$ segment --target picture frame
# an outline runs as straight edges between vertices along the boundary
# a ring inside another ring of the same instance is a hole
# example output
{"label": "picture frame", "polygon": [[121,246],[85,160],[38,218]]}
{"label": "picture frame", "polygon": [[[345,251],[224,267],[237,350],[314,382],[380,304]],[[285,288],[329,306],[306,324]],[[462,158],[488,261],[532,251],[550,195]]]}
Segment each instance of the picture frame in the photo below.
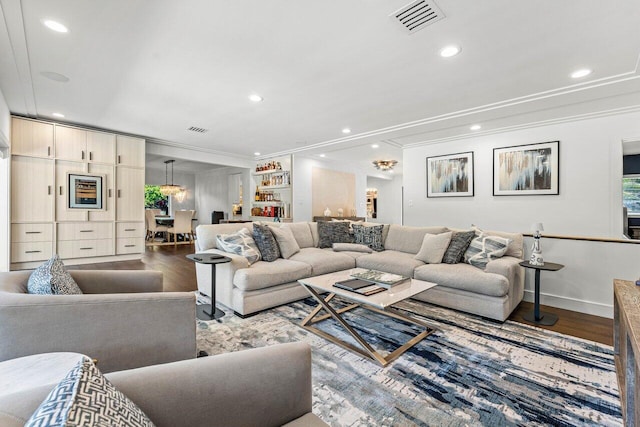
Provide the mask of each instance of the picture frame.
{"label": "picture frame", "polygon": [[559,195],[559,141],[546,142],[498,148],[493,149],[493,196],[546,195]]}
{"label": "picture frame", "polygon": [[474,162],[473,151],[453,154],[429,157],[426,158],[426,177],[427,197],[431,198],[440,197],[474,197]]}
{"label": "picture frame", "polygon": [[105,210],[104,195],[104,188],[106,183],[106,179],[104,175],[87,174],[74,172],[68,172],[67,177],[68,188],[67,195],[67,209],[74,209],[89,210],[96,211]]}

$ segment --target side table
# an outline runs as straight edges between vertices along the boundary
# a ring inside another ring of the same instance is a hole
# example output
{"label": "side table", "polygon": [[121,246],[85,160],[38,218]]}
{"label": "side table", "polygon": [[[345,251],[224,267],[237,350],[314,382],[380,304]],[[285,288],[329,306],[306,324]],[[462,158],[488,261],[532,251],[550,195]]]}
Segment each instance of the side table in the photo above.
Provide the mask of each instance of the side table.
{"label": "side table", "polygon": [[222,317],[226,314],[221,310],[216,307],[216,265],[219,264],[231,262],[231,258],[216,254],[190,254],[185,257],[193,261],[202,264],[207,264],[211,265],[211,304],[197,305],[197,318],[201,320],[214,320]]}
{"label": "side table", "polygon": [[550,326],[555,324],[558,320],[558,316],[550,313],[540,312],[540,270],[551,271],[557,271],[563,268],[565,265],[554,263],[546,262],[542,265],[532,265],[527,261],[523,261],[519,263],[519,265],[526,268],[535,269],[535,290],[534,311],[523,315],[523,318],[527,321],[541,325]]}

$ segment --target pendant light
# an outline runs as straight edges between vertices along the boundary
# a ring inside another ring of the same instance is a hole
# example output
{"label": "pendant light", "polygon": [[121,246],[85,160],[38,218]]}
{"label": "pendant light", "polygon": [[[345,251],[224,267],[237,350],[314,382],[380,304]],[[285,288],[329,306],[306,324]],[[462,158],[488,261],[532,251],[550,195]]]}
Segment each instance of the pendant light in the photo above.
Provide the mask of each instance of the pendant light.
{"label": "pendant light", "polygon": [[[164,196],[168,196],[175,195],[183,189],[178,185],[174,185],[173,180],[173,164],[176,160],[165,160],[165,185],[160,186],[160,191]],[[172,177],[170,186],[168,183],[168,165],[171,164],[171,177]]]}

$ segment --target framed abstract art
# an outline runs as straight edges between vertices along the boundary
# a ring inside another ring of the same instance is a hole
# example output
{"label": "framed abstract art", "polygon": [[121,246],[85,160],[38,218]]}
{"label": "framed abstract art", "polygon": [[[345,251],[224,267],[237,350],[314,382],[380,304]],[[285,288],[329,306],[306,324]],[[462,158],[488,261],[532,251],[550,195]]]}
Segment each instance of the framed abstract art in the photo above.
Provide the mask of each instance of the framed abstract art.
{"label": "framed abstract art", "polygon": [[473,152],[460,153],[440,156],[430,157],[426,158],[426,175],[427,197],[465,197],[474,195],[474,171]]}
{"label": "framed abstract art", "polygon": [[494,148],[493,171],[493,194],[497,196],[520,195],[559,195],[559,141],[548,142],[500,148]]}

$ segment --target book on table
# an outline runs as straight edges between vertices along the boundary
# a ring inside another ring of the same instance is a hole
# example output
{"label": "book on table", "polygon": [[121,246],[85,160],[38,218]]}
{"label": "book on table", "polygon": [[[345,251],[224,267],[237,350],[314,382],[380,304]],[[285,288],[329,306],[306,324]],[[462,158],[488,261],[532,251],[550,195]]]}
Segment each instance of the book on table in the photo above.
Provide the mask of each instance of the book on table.
{"label": "book on table", "polygon": [[387,289],[372,282],[365,280],[355,278],[337,282],[332,286],[342,289],[361,294],[366,296],[381,292]]}
{"label": "book on table", "polygon": [[401,283],[409,279],[408,277],[396,274],[384,272],[376,270],[367,270],[365,271],[351,274],[351,278],[352,277],[370,282],[388,288]]}

